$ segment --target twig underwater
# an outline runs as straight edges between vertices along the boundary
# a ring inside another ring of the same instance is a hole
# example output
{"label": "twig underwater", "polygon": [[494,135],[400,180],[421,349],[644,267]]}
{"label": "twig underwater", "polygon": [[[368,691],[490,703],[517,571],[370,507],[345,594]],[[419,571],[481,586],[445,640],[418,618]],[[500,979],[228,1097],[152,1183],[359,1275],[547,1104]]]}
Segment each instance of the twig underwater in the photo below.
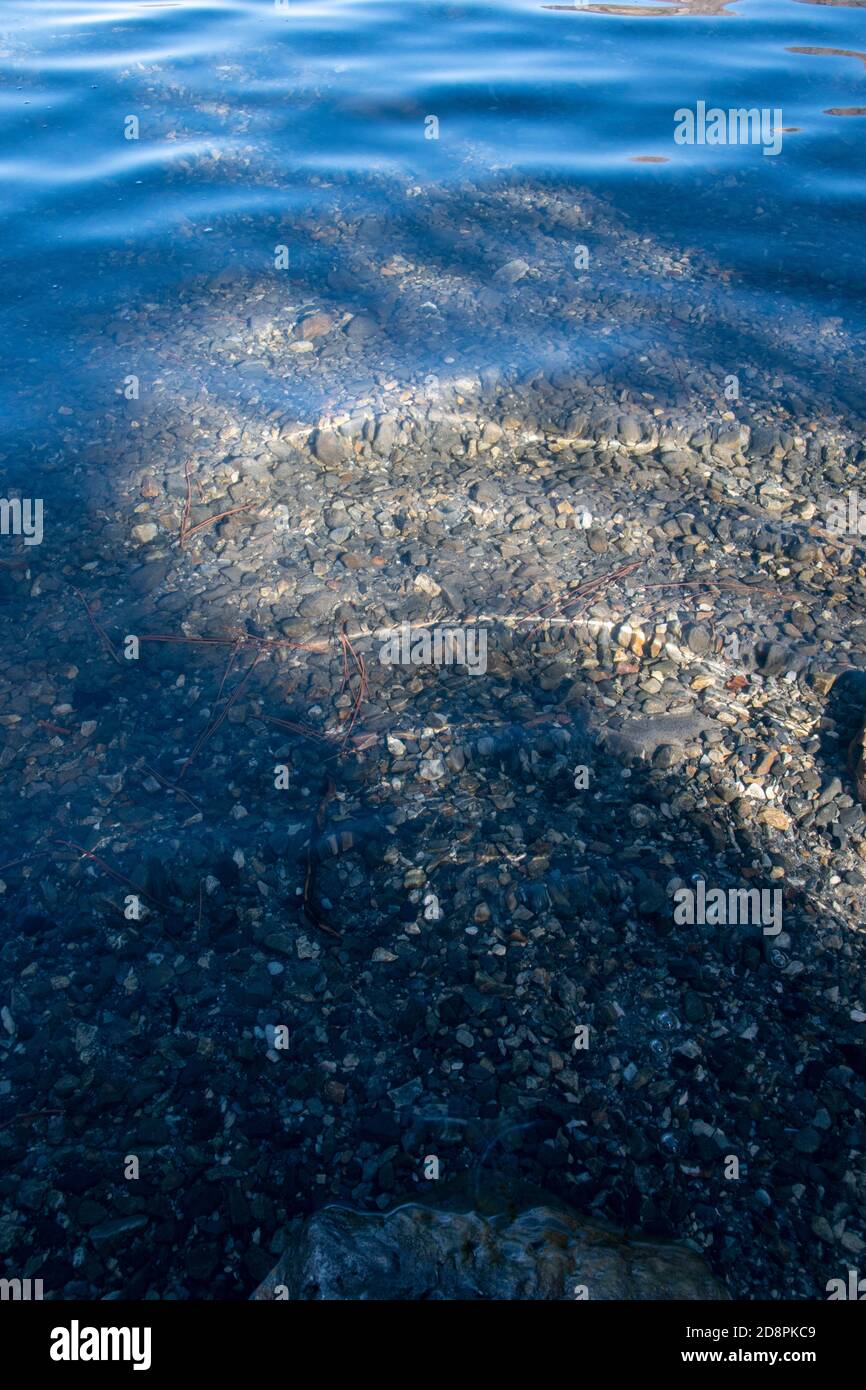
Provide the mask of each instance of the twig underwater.
{"label": "twig underwater", "polygon": [[336,794],[336,787],[331,777],[326,777],[313,821],[308,844],[306,869],[302,899],[304,912],[308,919],[317,929],[338,940],[342,940],[342,936],[324,920],[315,899],[318,841],[323,829],[327,806]]}
{"label": "twig underwater", "polygon": [[133,882],[96,854],[75,842],[58,837],[52,837],[54,842],[74,851],[96,863],[100,868],[141,896],[148,899],[163,911],[168,911],[166,905],[148,891]]}
{"label": "twig underwater", "polygon": [[238,505],[206,518],[192,526],[188,525],[192,506],[191,473],[190,459],[185,463],[185,486],[186,490],[178,538],[178,547],[183,550],[189,538],[210,526],[228,518],[248,510],[256,504],[252,501]]}

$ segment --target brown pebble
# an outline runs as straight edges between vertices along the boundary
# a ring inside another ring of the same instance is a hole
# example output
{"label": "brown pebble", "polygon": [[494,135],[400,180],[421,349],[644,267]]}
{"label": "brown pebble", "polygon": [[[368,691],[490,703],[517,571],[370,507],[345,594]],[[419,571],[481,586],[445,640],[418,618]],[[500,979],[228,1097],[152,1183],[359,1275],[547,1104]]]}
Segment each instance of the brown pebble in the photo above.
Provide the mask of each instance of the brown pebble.
{"label": "brown pebble", "polygon": [[329,315],[322,313],[313,313],[304,318],[297,327],[297,336],[303,341],[311,341],[327,333],[333,327],[333,322]]}

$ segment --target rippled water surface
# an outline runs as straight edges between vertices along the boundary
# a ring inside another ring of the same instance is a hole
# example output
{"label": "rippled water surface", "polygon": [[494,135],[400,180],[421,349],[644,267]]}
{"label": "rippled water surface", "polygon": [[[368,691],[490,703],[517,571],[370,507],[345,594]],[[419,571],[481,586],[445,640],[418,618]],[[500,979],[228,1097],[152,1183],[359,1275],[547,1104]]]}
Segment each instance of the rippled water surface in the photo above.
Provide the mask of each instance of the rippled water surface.
{"label": "rippled water surface", "polygon": [[[535,0],[456,4],[213,0],[6,0],[0,21],[4,270],[4,401],[14,435],[49,438],[56,409],[105,404],[132,368],[133,347],[170,360],[177,346],[170,308],[183,298],[186,323],[212,342],[206,288],[216,277],[247,274],[257,290],[278,284],[295,306],[322,301],[342,312],[374,311],[388,336],[392,370],[407,383],[445,363],[535,365],[552,351],[603,370],[626,353],[670,340],[666,322],[684,276],[695,281],[679,321],[693,320],[681,353],[700,358],[732,336],[719,367],[802,374],[793,396],[833,380],[843,411],[854,404],[862,328],[866,18],[862,6],[789,0],[682,0],[676,3],[544,5]],[[593,253],[592,221],[571,228],[539,225],[530,189],[552,180],[556,187],[591,192],[625,235],[646,242],[646,266],[632,265],[627,297],[641,301],[640,343],[620,310],[596,332],[557,319],[562,297],[552,296],[550,338],[509,299],[498,315],[506,337],[493,344],[471,321],[472,296],[501,265],[521,256],[543,277],[537,234],[565,273],[580,243]],[[782,152],[767,158],[759,145],[676,145],[674,111],[698,103],[782,111]],[[430,275],[412,313],[382,313],[381,298],[420,266]],[[187,338],[176,366],[215,386],[213,360],[196,362]],[[310,375],[294,394],[300,412],[315,416],[325,397]],[[502,188],[502,216],[493,219],[474,199]],[[437,301],[436,276],[466,291],[448,307]],[[138,312],[132,336],[105,332],[114,319]],[[275,275],[275,246],[287,247],[288,277]],[[369,285],[347,251],[364,260],[376,282]],[[349,399],[357,383],[348,369],[342,383]],[[437,311],[433,336],[423,325]]]}

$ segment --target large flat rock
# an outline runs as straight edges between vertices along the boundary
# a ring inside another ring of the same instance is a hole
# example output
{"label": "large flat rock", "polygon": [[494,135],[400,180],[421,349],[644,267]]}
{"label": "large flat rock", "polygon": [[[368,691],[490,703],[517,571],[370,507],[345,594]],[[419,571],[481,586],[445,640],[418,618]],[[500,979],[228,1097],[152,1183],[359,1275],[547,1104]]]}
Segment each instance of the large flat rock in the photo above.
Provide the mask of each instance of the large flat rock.
{"label": "large flat rock", "polygon": [[682,746],[693,742],[712,726],[712,721],[699,714],[684,713],[628,720],[616,729],[608,728],[600,731],[600,739],[614,756],[630,761],[650,760],[661,746]]}
{"label": "large flat rock", "polygon": [[590,1221],[551,1198],[543,1204],[491,1215],[435,1208],[413,1200],[384,1213],[362,1213],[336,1205],[292,1222],[287,1230],[287,1245],[276,1267],[252,1296],[258,1300],[576,1300],[723,1300],[729,1295],[695,1252],[673,1244],[628,1238]]}

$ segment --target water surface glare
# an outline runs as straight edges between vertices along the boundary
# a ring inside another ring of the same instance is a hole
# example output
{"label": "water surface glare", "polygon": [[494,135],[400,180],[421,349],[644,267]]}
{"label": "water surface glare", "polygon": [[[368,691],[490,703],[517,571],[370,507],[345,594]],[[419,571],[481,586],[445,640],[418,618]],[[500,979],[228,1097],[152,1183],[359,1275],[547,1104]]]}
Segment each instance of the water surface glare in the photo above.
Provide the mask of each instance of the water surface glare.
{"label": "water surface glare", "polygon": [[[592,191],[661,257],[700,250],[707,320],[718,319],[720,337],[740,314],[759,338],[768,323],[795,325],[804,372],[815,368],[811,342],[826,334],[829,319],[849,366],[863,329],[864,247],[863,227],[866,28],[862,6],[791,0],[686,0],[674,3],[544,5],[532,0],[458,4],[272,0],[180,0],[176,3],[7,0],[0,22],[0,174],[4,180],[4,403],[12,430],[46,429],[72,383],[94,403],[116,388],[110,344],[82,378],[82,345],[91,352],[102,321],[149,303],[167,304],[195,278],[234,268],[271,277],[274,243],[288,244],[294,282],[302,296],[319,297],[334,267],[308,229],[318,216],[324,230],[349,198],[364,200],[360,235],[384,262],[399,244],[473,286],[484,281],[466,190],[524,177]],[[677,143],[675,112],[707,108],[758,110],[780,116],[779,153],[768,154],[760,143]],[[649,271],[634,292],[657,305],[656,331],[665,337],[672,276]],[[445,248],[412,215],[414,190],[441,196]],[[424,336],[405,338],[396,370],[408,381],[430,366]],[[522,337],[519,311],[509,329],[509,362],[531,366],[542,349],[533,333]],[[500,247],[503,263],[527,252],[524,198]],[[452,313],[438,355],[467,352],[470,326]],[[628,328],[614,321],[603,344],[583,343],[583,356],[601,368]],[[752,343],[764,368],[791,369],[788,348]]]}

